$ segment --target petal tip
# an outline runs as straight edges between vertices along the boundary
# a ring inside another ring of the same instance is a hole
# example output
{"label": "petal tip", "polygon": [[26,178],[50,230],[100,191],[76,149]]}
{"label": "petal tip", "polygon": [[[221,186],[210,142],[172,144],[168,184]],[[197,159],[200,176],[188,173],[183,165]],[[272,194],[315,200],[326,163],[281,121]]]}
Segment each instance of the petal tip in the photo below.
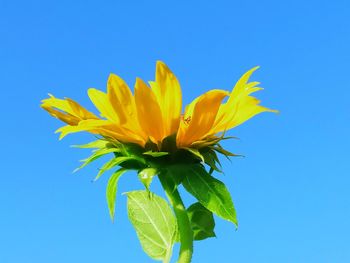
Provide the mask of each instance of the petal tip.
{"label": "petal tip", "polygon": [[159,60],[156,61],[156,65],[157,67],[160,66],[166,66],[166,65],[163,61]]}
{"label": "petal tip", "polygon": [[259,69],[261,67],[258,65],[254,67],[250,70],[253,72]]}

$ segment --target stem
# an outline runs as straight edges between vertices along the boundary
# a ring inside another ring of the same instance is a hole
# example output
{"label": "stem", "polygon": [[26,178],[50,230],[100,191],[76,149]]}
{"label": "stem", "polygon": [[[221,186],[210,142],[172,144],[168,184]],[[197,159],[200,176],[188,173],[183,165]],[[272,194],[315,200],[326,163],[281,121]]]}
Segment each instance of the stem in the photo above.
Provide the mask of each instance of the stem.
{"label": "stem", "polygon": [[172,249],[173,248],[169,249],[166,255],[164,261],[163,259],[163,263],[169,263],[172,255]]}
{"label": "stem", "polygon": [[191,261],[193,250],[193,233],[187,213],[186,209],[181,198],[179,193],[177,189],[173,187],[172,188],[173,184],[169,183],[164,176],[166,175],[158,175],[161,183],[170,202],[173,207],[177,220],[180,236],[180,250],[179,257],[177,263],[190,263]]}

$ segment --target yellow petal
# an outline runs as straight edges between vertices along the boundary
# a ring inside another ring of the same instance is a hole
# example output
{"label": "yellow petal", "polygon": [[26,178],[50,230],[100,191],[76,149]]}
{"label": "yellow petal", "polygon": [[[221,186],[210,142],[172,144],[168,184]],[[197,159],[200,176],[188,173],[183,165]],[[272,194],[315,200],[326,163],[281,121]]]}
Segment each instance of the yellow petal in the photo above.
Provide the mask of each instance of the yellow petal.
{"label": "yellow petal", "polygon": [[163,127],[163,123],[161,111],[158,102],[154,93],[142,80],[138,78],[135,85],[135,99],[137,110],[138,119],[141,127],[150,138],[156,143],[161,142],[164,136]]}
{"label": "yellow petal", "polygon": [[181,147],[188,146],[192,143],[201,139],[206,136],[211,129],[216,117],[218,110],[223,99],[228,95],[228,91],[218,90],[212,90],[195,99],[187,108],[187,111],[184,116],[184,120],[181,121],[179,131],[177,135],[177,145]]}
{"label": "yellow petal", "polygon": [[234,87],[227,102],[221,105],[219,111],[212,129],[209,134],[214,134],[220,132],[233,128],[241,124],[252,117],[262,112],[268,111],[271,112],[277,112],[259,105],[260,101],[253,97],[248,95],[255,92],[263,89],[256,86],[260,84],[259,82],[252,82],[248,83],[249,78],[255,70],[260,67],[255,67],[245,73],[239,80]]}
{"label": "yellow petal", "polygon": [[60,132],[60,139],[64,138],[67,135],[73,133],[84,131],[90,132],[94,134],[98,134],[102,136],[107,137],[113,138],[123,142],[128,142],[140,144],[143,147],[146,142],[144,139],[135,134],[131,131],[123,128],[110,121],[106,120],[86,120],[78,122],[80,123],[76,126],[65,126],[58,129],[56,133]]}
{"label": "yellow petal", "polygon": [[116,123],[119,123],[120,121],[118,116],[108,99],[107,95],[103,92],[93,88],[88,89],[88,95],[90,99],[98,110],[100,111],[101,115],[102,116]]}
{"label": "yellow petal", "polygon": [[130,89],[126,83],[117,75],[111,74],[108,80],[107,88],[108,88],[107,94],[110,102],[115,112],[117,112],[120,121],[120,125],[128,129],[133,130],[133,132],[137,134],[146,140],[147,140],[147,136],[140,126],[137,117],[137,113],[135,101],[134,97]]}
{"label": "yellow petal", "polygon": [[76,125],[79,123],[80,119],[70,114],[66,113],[64,113],[51,107],[47,105],[42,105],[40,106],[44,109],[52,116],[70,125]]}
{"label": "yellow petal", "polygon": [[[242,94],[244,94],[244,92],[246,89],[246,85],[251,75],[258,69],[259,69],[259,66],[257,66],[249,70],[245,73],[242,76],[237,82],[233,89],[230,97],[227,102],[229,104],[234,102],[231,102],[235,100]],[[255,83],[257,83],[256,81]]]}
{"label": "yellow petal", "polygon": [[180,85],[176,77],[166,65],[166,64],[160,61],[157,61],[156,70],[155,82],[149,82],[156,97],[161,110],[164,127],[164,136],[170,135],[176,132],[179,126],[181,116],[182,98],[181,90]]}
{"label": "yellow petal", "polygon": [[278,111],[277,110],[273,110],[259,105],[260,101],[253,97],[249,96],[244,99],[242,99],[241,103],[238,107],[235,115],[233,119],[228,123],[227,128],[227,129],[231,129],[243,123],[249,119],[260,113],[265,112],[271,112],[278,113]]}
{"label": "yellow petal", "polygon": [[60,99],[56,98],[51,94],[49,94],[50,97],[46,99],[42,100],[42,105],[44,105],[47,107],[55,108],[67,113],[74,115],[74,113],[71,108],[67,100]]}
{"label": "yellow petal", "polygon": [[59,99],[50,94],[50,98],[42,100],[42,104],[41,107],[47,111],[53,116],[71,125],[77,125],[80,120],[91,119],[98,119],[95,115],[84,108],[79,104],[73,100],[68,98],[63,99]]}
{"label": "yellow petal", "polygon": [[97,117],[92,113],[87,110],[81,106],[76,102],[73,100],[69,98],[66,98],[66,102],[67,101],[75,116],[79,116],[80,118],[84,120],[89,119],[97,119]]}
{"label": "yellow petal", "polygon": [[110,74],[108,81],[107,87],[108,91],[107,92],[108,98],[115,112],[117,112],[120,120],[120,124],[126,123],[129,118],[133,118],[136,113],[136,110],[134,101],[133,96],[129,88],[125,82],[119,77],[113,74]]}

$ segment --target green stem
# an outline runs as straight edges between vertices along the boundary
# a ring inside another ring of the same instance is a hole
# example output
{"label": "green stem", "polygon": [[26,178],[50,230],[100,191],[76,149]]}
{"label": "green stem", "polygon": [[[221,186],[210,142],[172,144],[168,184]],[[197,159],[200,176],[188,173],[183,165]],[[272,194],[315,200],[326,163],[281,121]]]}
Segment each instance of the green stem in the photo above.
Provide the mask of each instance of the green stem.
{"label": "green stem", "polygon": [[172,248],[168,250],[166,255],[163,261],[163,263],[169,263],[171,259],[172,253]]}
{"label": "green stem", "polygon": [[190,263],[191,261],[193,250],[193,233],[188,216],[187,212],[179,193],[177,189],[173,185],[166,180],[165,175],[158,175],[161,183],[170,202],[173,207],[177,220],[180,236],[180,250],[179,257],[177,263]]}

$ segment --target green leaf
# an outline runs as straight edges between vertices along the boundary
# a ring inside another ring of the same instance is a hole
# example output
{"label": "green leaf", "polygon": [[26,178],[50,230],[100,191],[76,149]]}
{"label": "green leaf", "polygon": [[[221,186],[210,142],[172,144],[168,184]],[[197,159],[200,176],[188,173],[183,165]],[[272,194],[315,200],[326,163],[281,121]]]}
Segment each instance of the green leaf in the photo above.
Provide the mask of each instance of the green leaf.
{"label": "green leaf", "polygon": [[150,257],[156,260],[164,260],[170,258],[175,239],[177,228],[176,218],[172,212],[170,207],[164,199],[154,194],[150,194],[146,191],[133,191],[127,193],[127,204],[128,216],[135,229],[143,249]]}
{"label": "green leaf", "polygon": [[183,148],[181,149],[183,149],[190,152],[191,153],[201,160],[203,162],[204,162],[204,158],[201,153],[200,153],[198,149],[185,147]]}
{"label": "green leaf", "polygon": [[158,171],[157,169],[153,168],[146,168],[142,170],[138,173],[138,176],[140,180],[146,188],[148,190],[154,176],[157,175]]}
{"label": "green leaf", "polygon": [[202,240],[208,238],[217,236],[214,234],[215,223],[212,212],[205,208],[202,204],[197,202],[197,203],[192,204],[187,210],[188,215],[190,220],[192,229],[194,234],[194,240]]}
{"label": "green leaf", "polygon": [[186,190],[194,196],[206,208],[220,217],[233,223],[237,226],[238,224],[236,216],[236,212],[230,194],[225,185],[225,184],[210,175],[206,171],[203,166],[197,165],[192,165],[186,175],[182,182]]}
{"label": "green leaf", "polygon": [[144,155],[148,155],[154,157],[161,157],[167,155],[169,155],[169,152],[158,152],[148,151],[143,153]]}
{"label": "green leaf", "polygon": [[114,219],[115,211],[115,203],[117,190],[117,186],[120,176],[126,172],[128,170],[126,169],[122,168],[113,173],[113,175],[109,178],[106,190],[106,197],[110,216],[113,222]]}
{"label": "green leaf", "polygon": [[119,152],[119,149],[117,148],[102,148],[93,152],[93,154],[87,158],[81,161],[84,162],[80,167],[76,168],[73,172],[75,172],[81,169],[92,162],[96,160],[104,155],[109,154],[107,153]]}
{"label": "green leaf", "polygon": [[99,179],[102,175],[103,174],[107,171],[118,165],[119,165],[126,161],[132,160],[136,159],[133,157],[116,157],[112,159],[104,164],[101,168],[94,180],[95,181]]}

